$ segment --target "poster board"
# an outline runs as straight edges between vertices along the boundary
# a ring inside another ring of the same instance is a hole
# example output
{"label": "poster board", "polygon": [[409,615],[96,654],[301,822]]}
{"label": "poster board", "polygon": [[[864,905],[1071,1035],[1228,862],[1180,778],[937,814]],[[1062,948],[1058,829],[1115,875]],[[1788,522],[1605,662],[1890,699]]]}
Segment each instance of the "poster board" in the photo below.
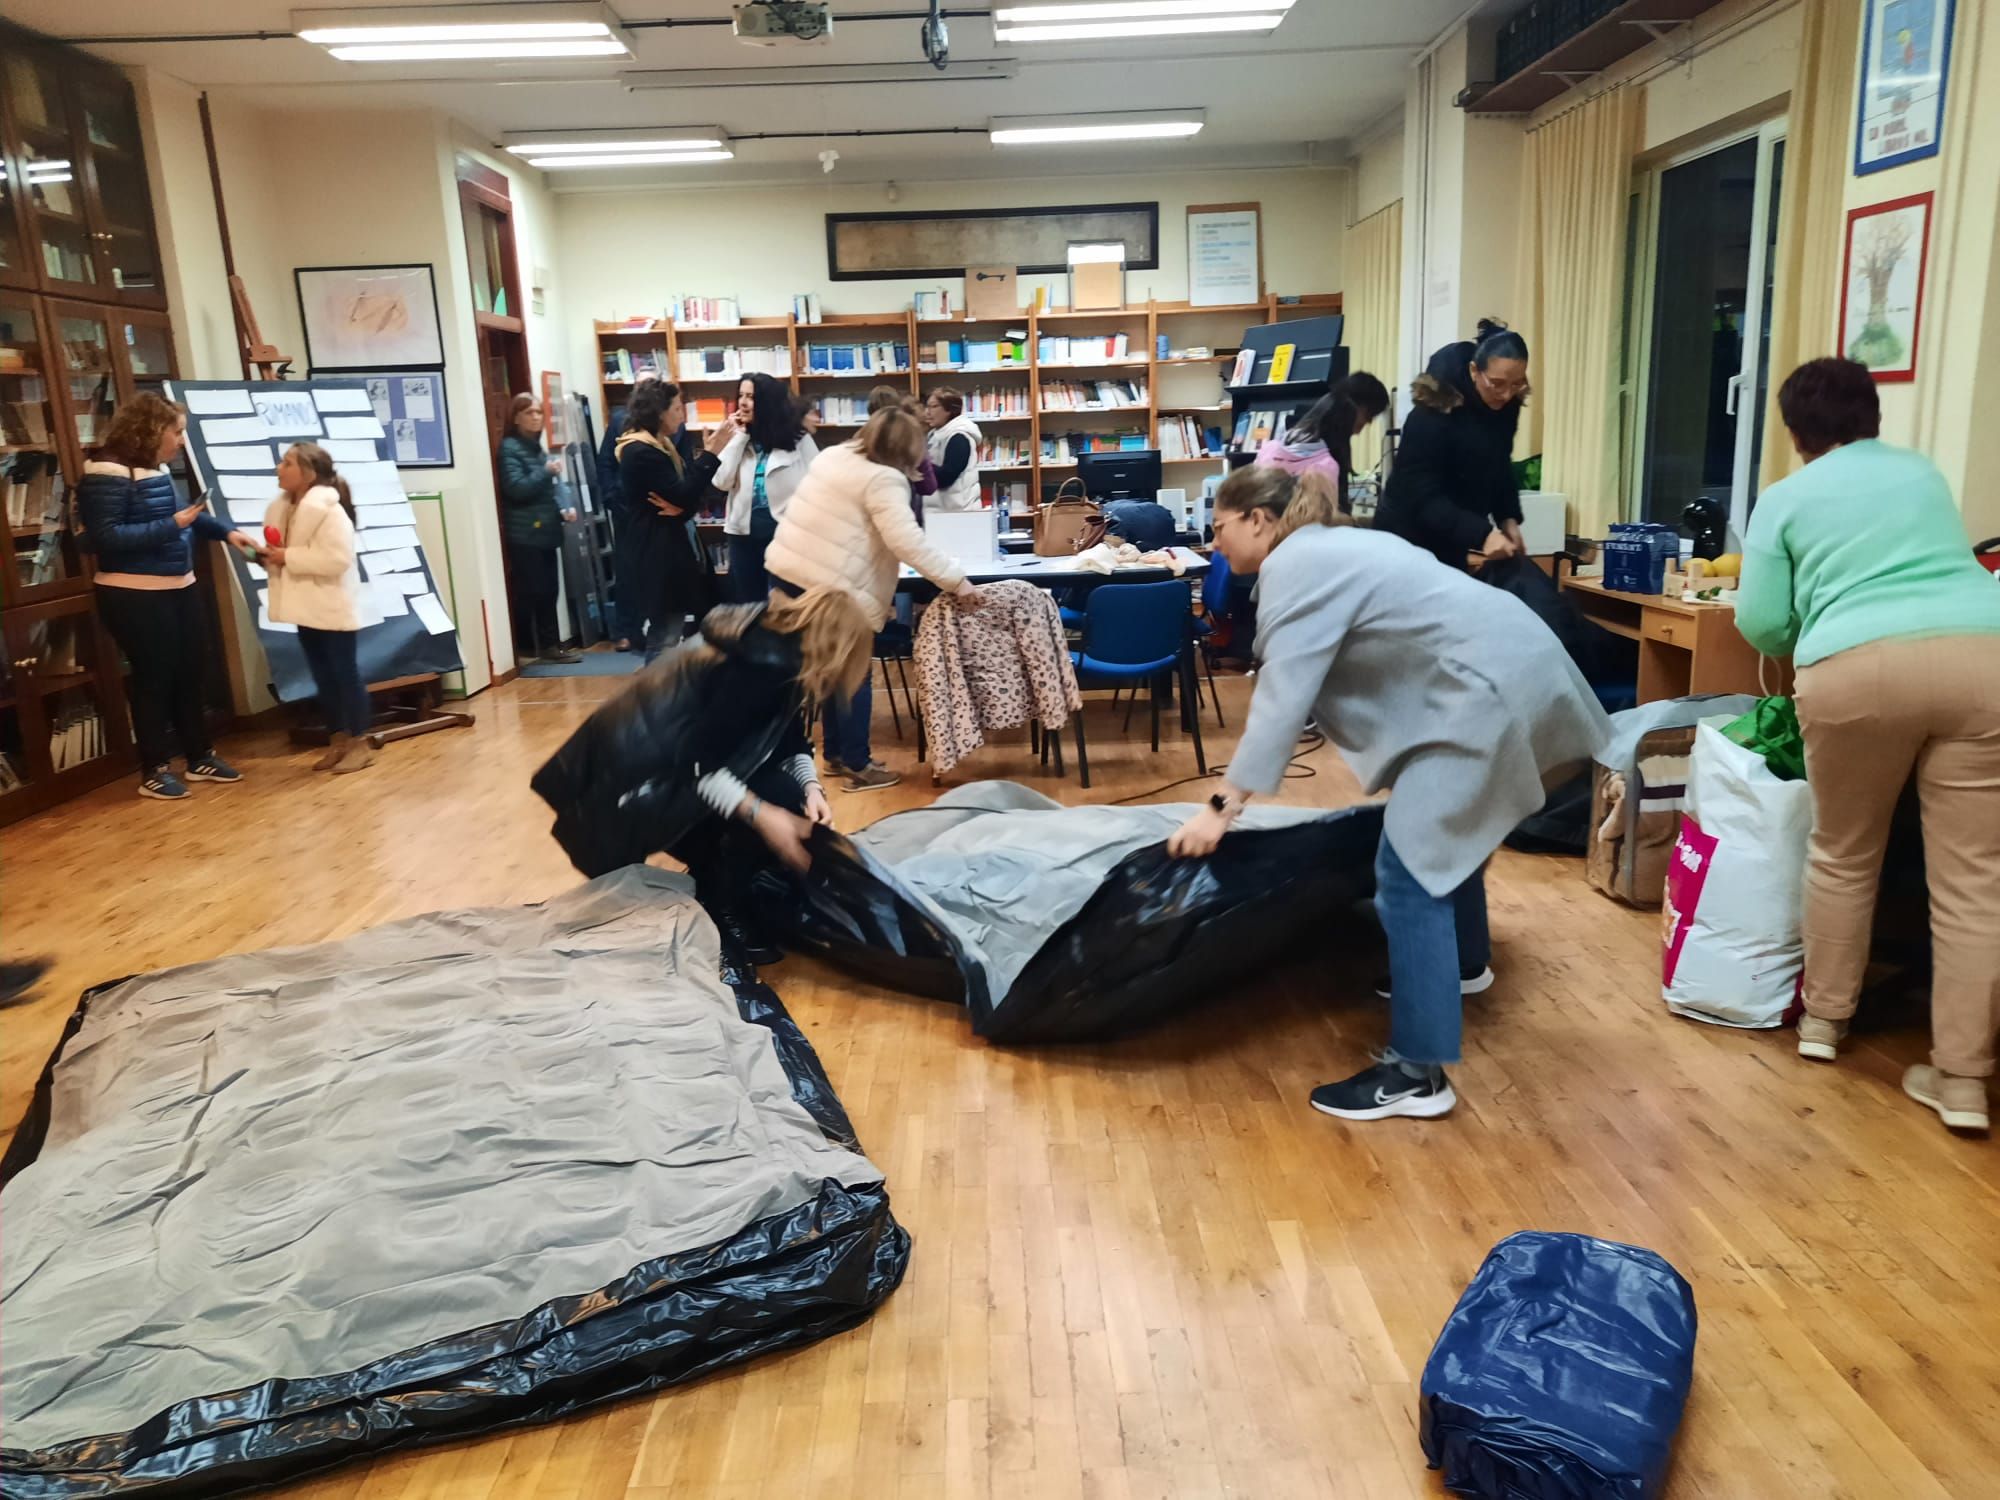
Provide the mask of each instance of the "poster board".
{"label": "poster board", "polygon": [[1190,306],[1236,306],[1261,301],[1265,295],[1261,273],[1261,204],[1253,203],[1190,205],[1187,211],[1187,251]]}
{"label": "poster board", "polygon": [[[285,448],[299,440],[326,446],[353,492],[365,603],[379,619],[357,634],[360,675],[368,685],[463,670],[458,640],[418,533],[416,518],[391,455],[388,429],[377,419],[363,379],[344,376],[280,382],[169,380],[166,395],[189,408],[186,459],[208,505],[223,523],[261,538],[265,511],[278,492],[274,469]],[[294,627],[272,621],[268,615],[266,569],[233,547],[227,552],[269,661],[271,686],[281,702],[310,699],[317,693]]]}
{"label": "poster board", "polygon": [[322,372],[328,377],[362,381],[368,392],[371,409],[388,432],[392,459],[400,469],[450,467],[453,461],[444,371],[407,370]]}

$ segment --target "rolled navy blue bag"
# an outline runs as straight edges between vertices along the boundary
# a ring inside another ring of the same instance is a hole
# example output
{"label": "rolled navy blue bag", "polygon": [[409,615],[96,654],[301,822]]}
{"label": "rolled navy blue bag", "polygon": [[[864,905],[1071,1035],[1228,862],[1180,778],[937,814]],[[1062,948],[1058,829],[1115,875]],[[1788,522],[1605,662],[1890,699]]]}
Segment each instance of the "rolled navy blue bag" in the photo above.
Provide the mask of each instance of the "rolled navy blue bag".
{"label": "rolled navy blue bag", "polygon": [[1575,1234],[1524,1231],[1496,1244],[1449,1317],[1426,1364],[1421,1383],[1420,1438],[1427,1458],[1453,1493],[1488,1500],[1647,1500],[1660,1494],[1691,1382],[1697,1323],[1692,1288],[1665,1260],[1647,1249]]}

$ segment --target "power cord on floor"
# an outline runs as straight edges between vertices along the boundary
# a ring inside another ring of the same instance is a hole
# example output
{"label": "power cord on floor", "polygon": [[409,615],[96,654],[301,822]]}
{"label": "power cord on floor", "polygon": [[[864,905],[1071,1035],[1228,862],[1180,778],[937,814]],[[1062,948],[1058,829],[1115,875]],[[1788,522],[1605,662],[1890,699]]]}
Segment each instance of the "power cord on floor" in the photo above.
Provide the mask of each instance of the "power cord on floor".
{"label": "power cord on floor", "polygon": [[[1301,736],[1297,750],[1288,762],[1283,781],[1310,779],[1317,775],[1316,768],[1304,763],[1306,758],[1324,746],[1326,737],[1316,729],[1309,729]],[[1110,805],[1123,805],[1153,798],[1179,787],[1218,778],[1226,773],[1228,765],[1213,766],[1207,773],[1177,779],[1143,792],[1116,799]]]}

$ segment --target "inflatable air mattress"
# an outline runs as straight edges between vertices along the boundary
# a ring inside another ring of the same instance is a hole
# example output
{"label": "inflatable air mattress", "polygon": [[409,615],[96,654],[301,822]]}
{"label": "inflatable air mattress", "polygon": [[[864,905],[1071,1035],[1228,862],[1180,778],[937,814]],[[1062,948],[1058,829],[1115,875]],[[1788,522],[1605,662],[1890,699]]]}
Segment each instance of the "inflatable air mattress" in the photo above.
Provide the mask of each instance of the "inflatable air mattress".
{"label": "inflatable air mattress", "polygon": [[849,837],[815,829],[812,873],[797,882],[773,869],[758,876],[759,915],[788,947],[821,955],[882,985],[964,1003],[976,1033],[1001,1042],[1084,1040],[1128,1033],[1226,987],[1305,933],[1335,927],[1371,889],[1382,807],[1372,803],[1335,812],[1252,806],[1211,858],[1179,861],[1166,855],[1165,840],[1196,809],[1192,804],[1065,807],[1017,783],[985,782],[950,790],[928,807],[893,814]]}
{"label": "inflatable air mattress", "polygon": [[231,957],[116,982],[84,997],[0,1169],[8,1248],[0,1289],[6,1343],[0,1488],[12,1500],[92,1496],[226,1494],[295,1477],[364,1453],[548,1419],[831,1334],[862,1321],[901,1280],[909,1244],[810,1048],[768,988],[719,978],[716,934],[680,876],[632,866],[534,908],[437,913],[325,944]]}

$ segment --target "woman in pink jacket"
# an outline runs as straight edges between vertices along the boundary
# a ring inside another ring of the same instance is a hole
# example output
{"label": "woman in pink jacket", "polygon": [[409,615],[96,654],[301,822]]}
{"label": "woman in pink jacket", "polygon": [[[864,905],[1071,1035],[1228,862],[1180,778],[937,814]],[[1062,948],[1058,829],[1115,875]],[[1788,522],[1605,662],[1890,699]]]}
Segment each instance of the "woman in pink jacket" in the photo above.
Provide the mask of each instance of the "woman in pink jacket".
{"label": "woman in pink jacket", "polygon": [[1315,472],[1325,476],[1335,491],[1343,513],[1352,512],[1345,481],[1351,470],[1351,438],[1386,411],[1390,397],[1378,378],[1363,370],[1346,376],[1300,418],[1285,438],[1266,441],[1255,455],[1255,464],[1283,469],[1296,475]]}

